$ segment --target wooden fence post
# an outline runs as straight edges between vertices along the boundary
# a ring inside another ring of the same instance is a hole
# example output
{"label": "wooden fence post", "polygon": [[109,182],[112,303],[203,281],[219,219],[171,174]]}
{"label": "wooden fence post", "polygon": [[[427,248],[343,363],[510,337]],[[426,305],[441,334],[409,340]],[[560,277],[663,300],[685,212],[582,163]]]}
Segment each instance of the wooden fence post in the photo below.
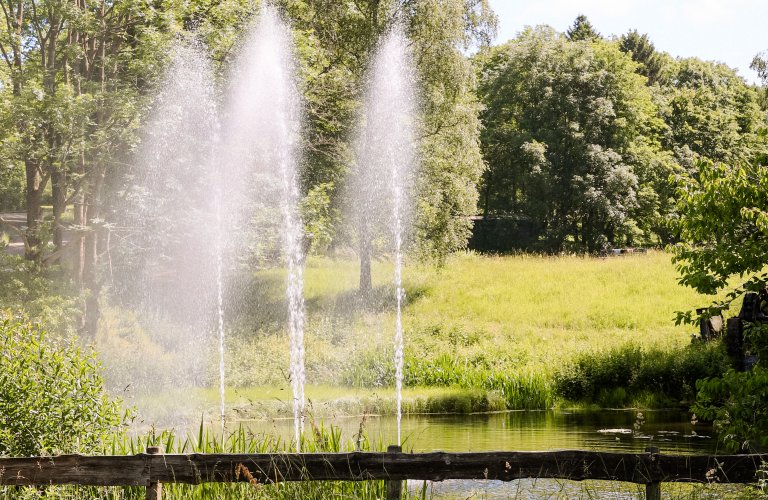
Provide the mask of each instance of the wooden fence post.
{"label": "wooden fence post", "polygon": [[[386,486],[386,500],[402,500],[402,481],[398,480],[389,480],[385,482]],[[402,447],[398,445],[390,445],[387,449],[387,453],[402,453]]]}
{"label": "wooden fence post", "polygon": [[[661,500],[661,482],[651,482],[646,484],[646,500]],[[658,447],[647,447],[645,451],[651,454],[652,460],[654,459],[653,455],[657,455],[660,451]]]}
{"label": "wooden fence post", "polygon": [[[162,500],[162,484],[159,482],[154,482],[150,481],[146,489],[146,500]],[[158,446],[151,446],[146,448],[146,453],[149,455],[163,455],[163,448]],[[150,467],[150,473],[151,471],[151,465]]]}

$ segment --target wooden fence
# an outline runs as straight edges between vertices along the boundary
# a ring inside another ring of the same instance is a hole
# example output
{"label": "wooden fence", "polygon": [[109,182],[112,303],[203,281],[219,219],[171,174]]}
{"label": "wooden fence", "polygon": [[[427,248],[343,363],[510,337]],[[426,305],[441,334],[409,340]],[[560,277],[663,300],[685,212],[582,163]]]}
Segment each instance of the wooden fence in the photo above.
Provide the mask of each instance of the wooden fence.
{"label": "wooden fence", "polygon": [[736,483],[755,483],[768,455],[723,455],[715,456],[662,454],[650,447],[646,453],[625,453],[571,450],[542,452],[404,453],[397,447],[391,447],[387,452],[235,454],[163,454],[159,448],[148,448],[146,453],[128,456],[92,456],[70,455],[24,458],[0,458],[0,485],[80,485],[103,486],[143,486],[147,488],[147,499],[161,499],[162,483],[252,482],[271,483],[286,481],[354,481],[387,480],[388,498],[400,498],[403,480],[481,479],[508,481],[525,478],[551,478],[579,481],[588,479],[627,482],[646,485],[647,499],[659,499],[661,482]]}

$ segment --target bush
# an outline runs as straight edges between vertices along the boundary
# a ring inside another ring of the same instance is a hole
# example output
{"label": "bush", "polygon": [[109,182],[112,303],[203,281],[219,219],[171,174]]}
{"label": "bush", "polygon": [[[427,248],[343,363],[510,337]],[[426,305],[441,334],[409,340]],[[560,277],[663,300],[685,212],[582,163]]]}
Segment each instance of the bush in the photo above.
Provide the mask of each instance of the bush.
{"label": "bush", "polygon": [[665,401],[677,403],[694,401],[696,380],[718,375],[727,369],[729,361],[720,343],[697,343],[672,351],[665,351],[657,349],[645,350],[635,345],[629,345],[606,352],[590,353],[582,355],[554,375],[555,393],[566,400],[591,402],[607,407],[623,406],[640,397],[648,400],[648,394],[661,395],[661,399],[651,397],[661,404]]}
{"label": "bush", "polygon": [[66,344],[50,342],[41,326],[22,319],[16,319],[0,314],[0,342],[4,346],[0,355],[0,455],[15,456],[29,456],[62,453],[87,453],[97,450],[103,439],[126,421],[118,401],[110,399],[105,393],[99,365],[92,353],[85,354],[72,342]]}
{"label": "bush", "polygon": [[63,271],[60,266],[46,266],[40,269],[22,257],[8,254],[0,250],[0,309],[23,310],[26,314],[39,319],[45,324],[52,335],[67,335],[76,333],[77,320],[81,315],[80,305],[81,299],[68,279],[63,279]]}
{"label": "bush", "polygon": [[692,408],[697,417],[713,422],[727,449],[731,451],[746,451],[768,447],[768,370],[759,366],[748,372],[736,372],[732,370],[719,377],[703,379],[697,383],[698,394],[696,402]]}

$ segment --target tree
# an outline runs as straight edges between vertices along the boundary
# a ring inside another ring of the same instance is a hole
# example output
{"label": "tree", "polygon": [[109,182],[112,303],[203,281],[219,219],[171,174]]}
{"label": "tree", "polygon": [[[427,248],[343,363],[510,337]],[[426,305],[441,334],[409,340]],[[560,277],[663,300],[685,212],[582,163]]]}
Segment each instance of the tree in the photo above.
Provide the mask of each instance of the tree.
{"label": "tree", "polygon": [[761,106],[763,110],[768,110],[768,50],[755,55],[750,65],[750,68],[757,72],[759,77],[762,81],[763,86],[762,91],[760,94],[761,100]]}
{"label": "tree", "polygon": [[757,72],[759,76],[763,82],[768,82],[768,51],[764,51],[755,55],[750,65],[750,68]]}
{"label": "tree", "polygon": [[[45,258],[51,262],[63,254],[64,212],[69,205],[73,207],[73,230],[76,235],[70,244],[75,279],[86,297],[81,331],[93,334],[98,313],[98,263],[106,237],[103,223],[108,189],[117,166],[133,145],[142,107],[142,94],[163,55],[160,48],[169,37],[167,18],[147,3],[132,0],[91,2],[56,0],[9,0],[1,5],[5,29],[0,32],[0,53],[10,74],[12,94],[7,111],[10,118],[8,148],[2,150],[5,162],[24,165],[25,177],[27,228],[25,237],[26,257],[40,266],[43,262],[44,250],[52,237],[55,252]],[[53,208],[52,218],[48,220],[43,214],[42,205],[48,191]]]}
{"label": "tree", "polygon": [[[681,173],[677,179],[677,203],[678,219],[674,221],[682,241],[675,246],[674,262],[680,275],[680,283],[706,295],[714,295],[729,289],[726,300],[715,302],[706,314],[715,314],[729,309],[730,305],[746,291],[757,291],[768,285],[768,275],[764,271],[768,261],[768,166],[734,166],[702,160],[697,163],[696,174]],[[733,289],[730,285],[735,277],[748,280]],[[691,313],[679,315],[678,321],[694,321]]]}
{"label": "tree", "polygon": [[[678,218],[676,222],[682,241],[675,248],[674,262],[680,275],[680,283],[693,288],[700,293],[712,295],[725,292],[725,299],[715,301],[704,312],[705,318],[728,310],[747,291],[758,291],[768,286],[768,273],[764,272],[768,264],[768,167],[755,165],[735,166],[702,161],[697,166],[697,175],[681,174],[678,180]],[[745,329],[746,342],[759,354],[758,364],[751,372],[739,373],[731,370],[721,376],[697,382],[698,395],[693,410],[700,417],[713,421],[729,450],[748,450],[756,443],[764,446],[768,441],[768,369],[768,325],[758,324]],[[678,313],[677,321],[692,323],[698,320],[692,311]]]}
{"label": "tree", "polygon": [[649,39],[647,34],[640,35],[637,30],[631,30],[619,39],[621,51],[630,54],[633,60],[640,64],[637,71],[648,79],[648,85],[661,84],[666,85],[669,79],[668,73],[670,64],[669,57],[665,54],[657,52],[653,44]]}
{"label": "tree", "polygon": [[735,71],[723,64],[702,61],[694,58],[679,60],[669,86],[662,89],[658,96],[662,115],[669,128],[664,147],[674,152],[677,162],[693,172],[697,157],[725,163],[753,162],[765,152],[766,140],[760,133],[765,126],[765,117],[759,108],[756,90],[749,87]]}
{"label": "tree", "polygon": [[585,15],[581,14],[577,16],[577,17],[571,27],[566,32],[567,38],[572,41],[593,41],[601,38],[601,36],[594,28],[591,23]]}
{"label": "tree", "polygon": [[663,125],[658,118],[645,78],[635,73],[636,64],[613,43],[605,41],[572,41],[547,27],[525,30],[518,38],[483,55],[478,61],[481,75],[480,95],[486,108],[480,116],[485,126],[482,136],[483,151],[488,165],[483,181],[483,203],[486,215],[513,215],[526,218],[533,223],[539,249],[558,252],[567,249],[595,252],[607,245],[651,237],[650,228],[662,205],[655,185],[672,170],[670,159],[662,152],[658,137]]}
{"label": "tree", "polygon": [[[471,65],[462,51],[474,43],[488,43],[495,29],[495,19],[486,0],[369,0],[347,3],[324,0],[285,1],[285,9],[295,31],[305,84],[305,97],[308,103],[308,132],[305,144],[304,188],[307,193],[323,184],[329,193],[328,200],[337,209],[343,202],[347,174],[354,162],[349,146],[371,56],[379,37],[396,23],[401,23],[410,39],[421,93],[423,114],[419,142],[421,168],[416,183],[416,223],[411,246],[419,256],[441,260],[450,252],[466,245],[470,229],[470,217],[476,210],[476,185],[483,167],[478,141],[480,127],[477,117],[479,106],[474,92],[475,80]],[[359,228],[335,233],[335,245],[356,241],[362,265],[369,259],[367,238],[359,238]],[[364,272],[360,277],[364,288],[371,277]],[[317,213],[344,213],[340,210],[318,210]]]}
{"label": "tree", "polygon": [[[0,211],[14,211],[23,209],[24,177],[23,166],[18,162],[0,155]],[[5,151],[11,148],[14,140],[12,131],[13,125],[13,118],[10,110],[12,97],[12,91],[9,68],[5,65],[0,65],[0,150]],[[0,231],[6,229],[0,221]]]}

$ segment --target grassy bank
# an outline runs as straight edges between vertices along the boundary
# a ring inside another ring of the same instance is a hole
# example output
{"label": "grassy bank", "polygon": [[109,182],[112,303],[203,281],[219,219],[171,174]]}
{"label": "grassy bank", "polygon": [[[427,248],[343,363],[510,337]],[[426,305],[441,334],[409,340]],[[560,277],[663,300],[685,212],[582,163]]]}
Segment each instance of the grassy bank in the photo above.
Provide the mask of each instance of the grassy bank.
{"label": "grassy bank", "polygon": [[[241,483],[210,483],[198,485],[163,484],[163,497],[177,499],[219,499],[224,500],[255,499],[311,499],[344,498],[375,499],[385,497],[384,481],[335,482],[327,481],[317,482],[286,482],[269,485]],[[147,446],[160,446],[168,453],[277,453],[295,450],[295,443],[281,441],[272,437],[252,434],[241,426],[223,438],[201,424],[197,433],[184,434],[172,431],[150,432],[137,436],[120,435],[105,443],[103,451],[104,455],[130,455],[144,452]],[[0,487],[0,498],[29,499],[70,499],[137,500],[146,498],[146,487],[76,487],[70,486],[31,488]],[[342,435],[338,429],[313,426],[302,441],[302,451],[307,452],[382,451],[384,446],[371,442],[363,435],[355,439]],[[419,490],[406,491],[404,498],[421,498]]]}
{"label": "grassy bank", "polygon": [[[442,269],[411,263],[405,269],[406,302],[403,316],[406,348],[406,384],[413,387],[437,387],[484,391],[494,408],[500,398],[508,409],[549,407],[563,396],[555,385],[564,369],[607,362],[618,372],[623,368],[615,360],[621,351],[632,351],[636,362],[626,379],[637,386],[665,376],[664,370],[636,360],[668,352],[667,370],[673,370],[677,362],[707,358],[688,349],[693,328],[673,325],[674,312],[707,303],[709,299],[679,285],[668,253],[652,253],[606,258],[570,256],[510,256],[498,257],[463,254],[453,255]],[[365,302],[357,295],[358,265],[354,259],[309,258],[305,271],[307,383],[317,386],[365,388],[364,394],[391,385],[394,329],[392,263],[384,259],[373,263],[374,291]],[[287,392],[288,343],[285,332],[284,273],[279,270],[266,270],[243,276],[232,290],[228,304],[227,384],[233,391],[267,386]],[[655,400],[628,387],[628,396],[600,397],[600,387],[589,393],[568,392],[565,397],[599,403],[610,400],[622,406]],[[109,338],[115,332],[104,332],[102,352],[109,358]],[[569,371],[582,379],[601,370]],[[343,389],[349,398],[365,401],[354,389]],[[677,397],[654,398],[659,405]],[[273,400],[273,396],[254,396],[251,400]],[[218,395],[211,390],[206,398],[213,402]],[[214,367],[215,352],[209,352],[210,366]],[[338,399],[319,396],[316,401]]]}

